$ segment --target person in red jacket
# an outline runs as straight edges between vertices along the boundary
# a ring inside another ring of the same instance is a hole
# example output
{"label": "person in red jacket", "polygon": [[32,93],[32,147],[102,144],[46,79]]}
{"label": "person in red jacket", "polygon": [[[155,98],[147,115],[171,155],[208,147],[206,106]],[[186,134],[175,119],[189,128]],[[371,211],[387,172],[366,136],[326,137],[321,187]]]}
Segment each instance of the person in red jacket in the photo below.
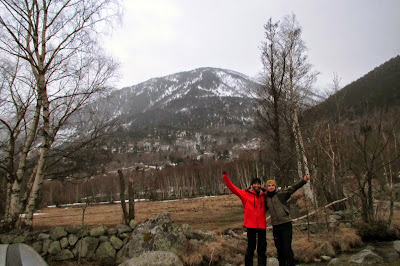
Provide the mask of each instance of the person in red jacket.
{"label": "person in red jacket", "polygon": [[261,180],[258,178],[254,178],[251,183],[251,189],[242,190],[237,187],[232,183],[227,172],[223,172],[223,178],[225,183],[229,190],[240,198],[244,208],[244,225],[247,230],[247,237],[248,243],[245,258],[245,265],[249,266],[253,265],[254,252],[257,245],[258,263],[259,266],[266,266],[266,227],[265,200],[264,192],[261,189]]}

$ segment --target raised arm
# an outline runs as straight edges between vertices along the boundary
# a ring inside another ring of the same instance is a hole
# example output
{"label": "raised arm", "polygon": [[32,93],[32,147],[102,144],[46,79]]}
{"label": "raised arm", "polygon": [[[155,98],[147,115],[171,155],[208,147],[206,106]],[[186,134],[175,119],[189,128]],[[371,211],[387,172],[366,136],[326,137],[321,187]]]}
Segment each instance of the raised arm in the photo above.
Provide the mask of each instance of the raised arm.
{"label": "raised arm", "polygon": [[240,189],[233,184],[229,178],[229,176],[227,172],[223,172],[223,178],[226,185],[230,191],[239,197],[242,198],[244,191],[245,190]]}
{"label": "raised arm", "polygon": [[310,180],[310,177],[307,173],[302,180],[294,184],[287,189],[287,198],[288,198],[295,192],[303,186]]}

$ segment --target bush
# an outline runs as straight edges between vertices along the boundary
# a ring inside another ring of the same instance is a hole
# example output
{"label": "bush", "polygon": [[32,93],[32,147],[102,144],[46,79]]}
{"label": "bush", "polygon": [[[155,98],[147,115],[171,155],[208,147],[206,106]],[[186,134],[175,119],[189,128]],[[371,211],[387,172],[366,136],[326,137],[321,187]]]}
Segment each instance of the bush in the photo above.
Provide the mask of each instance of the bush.
{"label": "bush", "polygon": [[393,227],[388,225],[387,222],[383,221],[376,221],[372,223],[368,224],[360,221],[357,224],[358,233],[361,237],[363,241],[374,241],[372,240],[381,241],[388,241],[395,240],[400,238],[400,235],[399,230]]}

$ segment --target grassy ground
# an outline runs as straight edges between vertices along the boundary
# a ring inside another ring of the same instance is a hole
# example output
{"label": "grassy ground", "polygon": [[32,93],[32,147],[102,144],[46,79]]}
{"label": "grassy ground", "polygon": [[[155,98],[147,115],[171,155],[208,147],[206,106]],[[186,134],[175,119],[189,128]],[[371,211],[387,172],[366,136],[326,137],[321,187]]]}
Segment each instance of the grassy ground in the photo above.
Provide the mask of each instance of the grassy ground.
{"label": "grassy ground", "polygon": [[[142,222],[161,213],[166,212],[170,213],[172,219],[177,225],[188,224],[194,229],[211,230],[217,233],[223,232],[227,229],[233,229],[240,234],[244,232],[243,225],[243,208],[241,202],[237,196],[231,195],[160,202],[136,202],[135,207],[136,221]],[[322,230],[314,234],[308,234],[308,231],[300,230],[301,226],[294,226],[293,247],[296,258],[303,262],[313,262],[322,254],[334,256],[335,251],[350,252],[361,245],[361,238],[356,234],[356,230],[341,226],[329,231],[321,224]],[[44,229],[56,226],[81,225],[83,208],[77,206],[65,208],[46,208],[38,212],[42,215],[34,215],[34,229]],[[103,225],[110,227],[122,223],[122,212],[120,204],[106,204],[102,205],[89,205],[85,212],[84,223],[92,227]],[[268,231],[267,236],[268,245],[267,252],[268,257],[276,257],[276,251],[273,240],[272,232]],[[238,248],[238,255],[235,259],[240,263],[243,259],[244,250],[246,245],[245,240]],[[395,211],[393,219],[393,224],[400,228],[400,211]],[[212,243],[220,246],[221,254],[227,253],[225,243]],[[193,257],[211,252],[200,250],[193,251]],[[203,249],[212,249],[215,256],[219,248],[213,247],[203,247]]]}
{"label": "grassy ground", "polygon": [[[239,228],[243,223],[243,210],[241,202],[237,196],[233,195],[227,195],[223,196],[159,202],[135,202],[135,218],[138,222],[142,222],[152,217],[164,212],[170,213],[172,220],[179,225],[188,224],[195,229],[222,231],[228,228]],[[63,208],[45,208],[37,212],[39,215],[34,215],[34,227],[35,229],[69,225],[82,225],[82,218],[83,208],[78,206]],[[122,223],[122,209],[120,204],[105,204],[103,205],[89,205],[85,212],[84,223],[92,226],[103,225],[111,227],[116,225]]]}

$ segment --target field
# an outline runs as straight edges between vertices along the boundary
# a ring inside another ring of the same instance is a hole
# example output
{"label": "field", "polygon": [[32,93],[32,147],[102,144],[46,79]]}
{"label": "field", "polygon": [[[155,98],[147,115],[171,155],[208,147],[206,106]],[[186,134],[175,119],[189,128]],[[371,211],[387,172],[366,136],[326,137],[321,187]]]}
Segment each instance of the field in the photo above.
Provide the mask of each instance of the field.
{"label": "field", "polygon": [[[175,223],[179,225],[189,224],[192,229],[211,230],[217,233],[221,233],[230,228],[238,232],[243,231],[243,208],[241,202],[237,196],[232,194],[223,196],[185,199],[171,201],[155,202],[143,201],[135,203],[136,219],[138,222],[142,222],[161,213],[168,212]],[[328,247],[334,247],[342,252],[354,252],[354,246],[359,246],[361,240],[356,234],[355,230],[342,227],[335,229],[334,232],[327,232],[323,230],[317,234],[312,234],[311,239],[306,231],[302,231],[295,227],[294,234],[293,249],[296,257],[301,261],[306,262],[311,262],[322,254],[325,254],[327,250],[320,249],[328,238]],[[38,211],[34,217],[34,229],[47,229],[55,226],[78,225],[82,225],[82,217],[83,209],[80,205],[71,207],[61,208],[51,207]],[[114,204],[89,205],[85,212],[84,219],[84,223],[92,227],[104,225],[110,228],[122,223],[122,209],[120,204]],[[273,244],[273,240],[272,233],[267,233],[268,246],[267,253],[268,257],[272,256],[276,257],[276,250]],[[393,219],[393,223],[398,229],[400,226],[400,211],[395,211]]]}
{"label": "field", "polygon": [[[237,228],[242,226],[243,222],[243,208],[241,202],[237,196],[231,194],[222,196],[175,200],[171,201],[155,202],[143,201],[135,203],[135,218],[138,222],[142,222],[161,213],[167,212],[170,213],[172,220],[179,225],[188,224],[195,229],[222,231],[228,228]],[[34,229],[49,228],[55,226],[78,225],[82,225],[82,218],[83,208],[79,206],[58,208],[50,207],[38,211],[34,217]],[[92,227],[100,225],[104,225],[108,227],[112,227],[118,224],[122,223],[122,209],[120,204],[89,205],[85,210],[84,223]]]}

